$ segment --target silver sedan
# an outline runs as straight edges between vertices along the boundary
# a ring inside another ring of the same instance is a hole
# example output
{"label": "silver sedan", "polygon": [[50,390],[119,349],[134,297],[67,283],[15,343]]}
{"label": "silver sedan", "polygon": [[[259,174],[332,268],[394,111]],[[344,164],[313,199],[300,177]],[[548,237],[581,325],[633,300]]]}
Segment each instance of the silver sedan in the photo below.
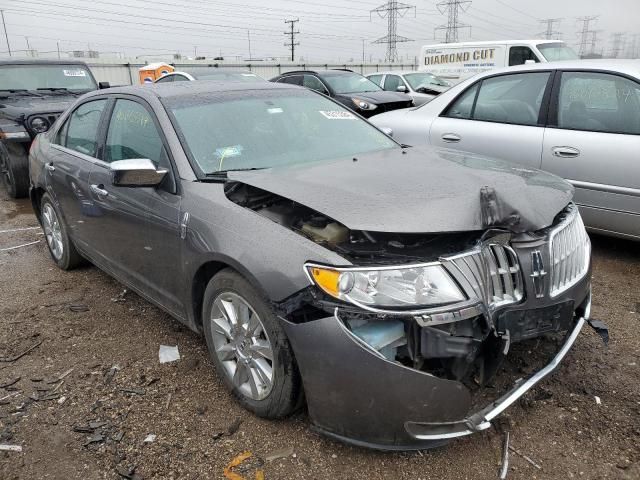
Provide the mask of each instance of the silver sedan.
{"label": "silver sedan", "polygon": [[430,73],[417,71],[388,71],[386,72],[378,72],[367,75],[367,78],[387,91],[391,91],[405,93],[412,97],[416,106],[419,106],[429,102],[438,95],[451,87],[451,84],[445,80]]}
{"label": "silver sedan", "polygon": [[589,230],[640,241],[640,60],[583,60],[548,64],[530,64],[483,73],[457,85],[422,107],[381,114],[371,119],[372,123],[392,130],[394,138],[402,143],[415,146],[430,144],[516,161],[526,166],[543,169],[567,179],[576,188],[575,199]]}

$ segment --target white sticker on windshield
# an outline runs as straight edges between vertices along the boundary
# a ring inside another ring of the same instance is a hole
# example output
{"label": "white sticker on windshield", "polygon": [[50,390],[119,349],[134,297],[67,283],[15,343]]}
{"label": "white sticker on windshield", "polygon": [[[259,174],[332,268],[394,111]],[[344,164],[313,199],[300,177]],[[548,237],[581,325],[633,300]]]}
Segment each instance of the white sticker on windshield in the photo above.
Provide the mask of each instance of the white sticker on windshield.
{"label": "white sticker on windshield", "polygon": [[344,119],[351,120],[357,118],[353,114],[347,111],[319,111],[320,115],[321,114],[328,119]]}
{"label": "white sticker on windshield", "polygon": [[276,108],[270,108],[267,110],[269,114],[274,114],[283,113],[283,112],[282,108],[274,107]]}
{"label": "white sticker on windshield", "polygon": [[64,76],[71,77],[86,77],[86,71],[80,69],[76,70],[68,70],[64,69],[63,72]]}
{"label": "white sticker on windshield", "polygon": [[248,73],[245,73],[241,74],[242,76],[247,77],[256,77],[256,75],[254,74]]}
{"label": "white sticker on windshield", "polygon": [[242,153],[243,147],[240,145],[231,146],[217,149],[215,153],[217,157],[222,159],[231,157],[240,156]]}

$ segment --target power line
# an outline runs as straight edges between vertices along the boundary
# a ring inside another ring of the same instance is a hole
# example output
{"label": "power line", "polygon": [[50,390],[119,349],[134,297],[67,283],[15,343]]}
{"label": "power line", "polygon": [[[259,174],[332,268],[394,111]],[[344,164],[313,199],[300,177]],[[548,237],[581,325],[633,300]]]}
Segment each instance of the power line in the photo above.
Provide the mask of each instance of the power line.
{"label": "power line", "polygon": [[[579,56],[583,56],[587,54],[595,54],[595,38],[594,31],[590,29],[591,23],[596,21],[599,17],[599,15],[594,16],[585,16],[577,18],[578,22],[582,22],[582,29],[579,33]],[[591,44],[591,48],[589,52],[587,52],[587,47]]]}
{"label": "power line", "polygon": [[370,11],[370,15],[376,13],[381,18],[387,18],[387,35],[378,39],[373,42],[375,44],[387,44],[385,61],[394,62],[398,60],[397,43],[414,41],[406,37],[397,35],[397,28],[398,16],[403,17],[409,11],[413,9],[415,14],[416,10],[415,6],[397,2],[396,0],[389,0],[388,2]]}
{"label": "power line", "polygon": [[445,0],[437,4],[438,9],[442,15],[443,14],[448,13],[448,20],[446,25],[442,25],[436,28],[434,32],[440,30],[445,30],[445,43],[453,43],[458,42],[459,37],[458,32],[461,29],[469,28],[469,32],[472,26],[460,23],[458,20],[460,12],[466,12],[472,2],[471,0]]}
{"label": "power line", "polygon": [[12,54],[8,35],[6,27],[5,19],[4,14],[4,10],[0,10],[0,13],[2,17],[3,28],[4,30],[9,56],[12,56]]}
{"label": "power line", "polygon": [[295,23],[299,22],[298,18],[294,20],[285,20],[285,24],[286,23],[290,24],[290,32],[284,32],[285,34],[290,36],[290,42],[283,45],[290,47],[291,53],[291,62],[295,61],[295,47],[301,44],[295,41],[295,35],[300,33],[299,30],[297,31],[294,30]]}
{"label": "power line", "polygon": [[561,32],[554,30],[554,24],[559,24],[564,18],[550,18],[541,20],[539,22],[546,25],[546,30],[538,35],[543,35],[546,40],[556,39],[562,36]]}

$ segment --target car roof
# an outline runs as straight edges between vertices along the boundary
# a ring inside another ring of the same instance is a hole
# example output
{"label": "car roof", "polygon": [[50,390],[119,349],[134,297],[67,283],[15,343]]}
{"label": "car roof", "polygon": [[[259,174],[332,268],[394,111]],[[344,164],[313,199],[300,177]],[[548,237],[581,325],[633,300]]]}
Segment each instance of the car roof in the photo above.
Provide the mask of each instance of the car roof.
{"label": "car roof", "polygon": [[246,92],[266,90],[279,90],[294,89],[308,91],[307,89],[295,85],[266,82],[233,82],[177,82],[145,84],[111,88],[97,91],[87,94],[87,96],[95,96],[119,94],[131,94],[148,100],[155,98],[171,98],[192,95],[211,93],[240,92]]}
{"label": "car roof", "polygon": [[558,69],[575,70],[600,70],[623,73],[640,78],[640,59],[635,60],[625,59],[585,59],[583,60],[575,60],[544,63],[527,64],[485,71],[475,77],[493,75],[497,73],[505,73],[517,71],[528,71]]}
{"label": "car roof", "polygon": [[451,43],[429,44],[423,45],[423,48],[453,48],[477,46],[506,45],[521,44],[529,44],[533,43],[537,44],[552,43],[566,43],[561,40],[533,39],[523,39],[521,40],[505,40],[489,41],[467,42]]}
{"label": "car roof", "polygon": [[338,69],[326,69],[324,70],[297,70],[284,72],[276,77],[280,77],[292,74],[296,74],[297,75],[307,73],[307,74],[326,75],[337,75],[356,74],[360,75],[359,73],[350,70]]}
{"label": "car roof", "polygon": [[60,60],[38,59],[19,59],[15,60],[0,60],[0,65],[30,65],[34,64],[55,65],[78,65],[87,66],[84,61],[76,60]]}
{"label": "car roof", "polygon": [[195,77],[199,75],[209,75],[218,73],[223,74],[248,74],[246,73],[256,74],[247,69],[240,69],[242,70],[228,68],[210,67],[201,67],[203,68],[191,69],[176,69],[175,71],[168,74],[175,74],[186,73]]}

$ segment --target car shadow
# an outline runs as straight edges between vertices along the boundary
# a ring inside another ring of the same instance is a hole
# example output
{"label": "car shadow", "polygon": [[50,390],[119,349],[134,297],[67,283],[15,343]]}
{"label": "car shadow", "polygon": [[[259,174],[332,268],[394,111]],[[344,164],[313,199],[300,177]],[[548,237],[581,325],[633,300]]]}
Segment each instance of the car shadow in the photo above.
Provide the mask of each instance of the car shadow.
{"label": "car shadow", "polygon": [[640,263],[640,242],[592,233],[589,234],[592,243],[593,253],[599,257],[612,260],[622,260],[635,263]]}

